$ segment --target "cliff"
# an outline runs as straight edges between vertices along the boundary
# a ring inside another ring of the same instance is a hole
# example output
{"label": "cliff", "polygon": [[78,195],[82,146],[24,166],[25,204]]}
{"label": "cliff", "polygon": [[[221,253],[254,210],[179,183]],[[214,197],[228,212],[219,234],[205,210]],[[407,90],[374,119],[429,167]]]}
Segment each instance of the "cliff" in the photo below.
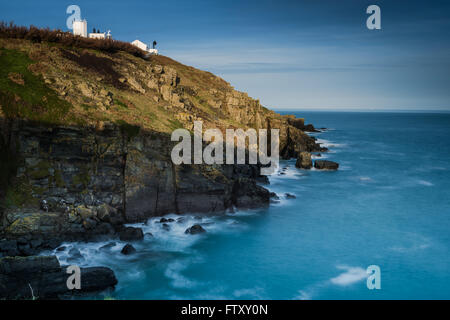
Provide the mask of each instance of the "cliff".
{"label": "cliff", "polygon": [[[27,239],[17,253],[28,256],[49,243],[41,240],[88,238],[101,235],[111,235],[121,229],[124,222],[143,221],[149,217],[174,212],[180,214],[190,212],[219,213],[232,208],[249,208],[269,204],[270,193],[256,182],[268,182],[260,173],[259,165],[174,165],[169,156],[174,143],[170,142],[170,133],[177,128],[192,130],[194,120],[203,120],[203,129],[216,128],[223,130],[230,128],[280,128],[280,155],[284,158],[297,157],[301,152],[324,151],[304,130],[311,129],[300,119],[275,113],[213,74],[183,65],[165,56],[137,57],[122,50],[114,53],[49,42],[37,42],[9,38],[0,40],[0,110],[1,186],[0,195],[2,199],[0,231],[6,238]],[[42,243],[34,247],[28,242],[33,238]]]}

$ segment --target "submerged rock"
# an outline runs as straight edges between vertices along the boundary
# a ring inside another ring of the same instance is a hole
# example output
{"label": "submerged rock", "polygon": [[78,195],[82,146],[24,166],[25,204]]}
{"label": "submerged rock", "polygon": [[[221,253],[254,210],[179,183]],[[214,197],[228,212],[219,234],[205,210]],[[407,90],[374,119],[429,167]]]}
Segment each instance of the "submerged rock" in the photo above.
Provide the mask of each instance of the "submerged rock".
{"label": "submerged rock", "polygon": [[292,194],[288,193],[285,193],[285,197],[288,199],[296,199],[296,196]]}
{"label": "submerged rock", "polygon": [[298,168],[307,169],[311,169],[312,167],[312,162],[311,153],[307,152],[301,152],[298,157],[295,166]]}
{"label": "submerged rock", "polygon": [[316,169],[323,170],[337,170],[339,166],[339,164],[335,162],[327,160],[317,160],[314,162],[314,166]]}
{"label": "submerged rock", "polygon": [[111,242],[109,243],[104,245],[99,248],[99,250],[100,250],[104,251],[109,250],[113,247],[116,246],[116,242]]}
{"label": "submerged rock", "polygon": [[131,244],[126,244],[123,248],[122,247],[121,254],[128,255],[132,254],[136,252],[136,250]]}
{"label": "submerged rock", "polygon": [[189,234],[193,235],[203,233],[207,231],[201,226],[202,225],[196,224],[190,227],[191,228],[186,229],[185,234]]}
{"label": "submerged rock", "polygon": [[145,237],[141,228],[127,227],[125,229],[120,232],[120,236],[119,236],[121,241],[132,241],[141,240]]}
{"label": "submerged rock", "polygon": [[171,230],[170,229],[170,227],[167,223],[163,223],[162,226],[163,229],[167,231]]}

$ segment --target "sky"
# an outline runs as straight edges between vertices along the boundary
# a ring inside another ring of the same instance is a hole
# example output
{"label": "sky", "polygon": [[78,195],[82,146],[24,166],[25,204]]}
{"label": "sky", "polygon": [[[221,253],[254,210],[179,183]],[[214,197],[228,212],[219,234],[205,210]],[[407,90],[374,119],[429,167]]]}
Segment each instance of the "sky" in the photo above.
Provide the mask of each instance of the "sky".
{"label": "sky", "polygon": [[[221,76],[238,90],[247,92],[267,107],[275,109],[354,110],[450,110],[450,1],[426,0],[294,0],[200,0],[180,1],[170,0],[158,1],[52,0],[48,1],[2,0],[0,4],[0,20],[21,25],[56,28],[67,30],[66,21],[69,16],[66,12],[68,6],[74,4],[81,8],[81,16],[88,21],[88,33],[95,27],[102,31],[111,30],[113,38],[125,41],[140,40],[150,44],[156,39],[160,53],[183,63]],[[367,6],[377,4],[381,10],[381,30],[369,30],[366,26]]]}

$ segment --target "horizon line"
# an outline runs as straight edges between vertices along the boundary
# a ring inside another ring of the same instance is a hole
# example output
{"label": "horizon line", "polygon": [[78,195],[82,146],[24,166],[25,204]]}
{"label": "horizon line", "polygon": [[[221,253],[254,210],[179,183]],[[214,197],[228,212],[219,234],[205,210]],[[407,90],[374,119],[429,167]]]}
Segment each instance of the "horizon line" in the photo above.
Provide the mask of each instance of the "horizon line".
{"label": "horizon line", "polygon": [[397,109],[393,108],[385,109],[376,109],[354,108],[316,108],[294,107],[295,108],[289,107],[271,107],[267,109],[275,111],[297,111],[320,112],[365,112],[369,113],[384,112],[399,112],[408,113],[450,113],[450,109]]}

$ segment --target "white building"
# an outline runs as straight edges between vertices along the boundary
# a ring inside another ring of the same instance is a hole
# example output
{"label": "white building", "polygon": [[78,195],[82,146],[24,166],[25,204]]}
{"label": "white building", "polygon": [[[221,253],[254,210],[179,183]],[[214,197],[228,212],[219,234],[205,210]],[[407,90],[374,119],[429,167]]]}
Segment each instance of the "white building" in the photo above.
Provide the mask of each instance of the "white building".
{"label": "white building", "polygon": [[73,23],[73,34],[76,36],[87,37],[87,21],[85,20],[75,20]]}
{"label": "white building", "polygon": [[148,45],[139,40],[134,40],[131,44],[139,48],[144,51],[148,52],[148,53],[157,55],[158,54],[158,50],[156,49],[149,48]]}
{"label": "white building", "polygon": [[144,43],[139,40],[134,40],[131,44],[139,48],[144,51],[147,51],[148,49],[148,48],[147,44]]}
{"label": "white building", "polygon": [[106,39],[106,33],[89,33],[89,38],[94,39]]}
{"label": "white building", "polygon": [[111,39],[111,32],[112,31],[108,30],[108,33],[104,33],[96,32],[87,34],[87,21],[85,20],[75,20],[73,23],[73,33],[75,36],[88,37],[92,39]]}

